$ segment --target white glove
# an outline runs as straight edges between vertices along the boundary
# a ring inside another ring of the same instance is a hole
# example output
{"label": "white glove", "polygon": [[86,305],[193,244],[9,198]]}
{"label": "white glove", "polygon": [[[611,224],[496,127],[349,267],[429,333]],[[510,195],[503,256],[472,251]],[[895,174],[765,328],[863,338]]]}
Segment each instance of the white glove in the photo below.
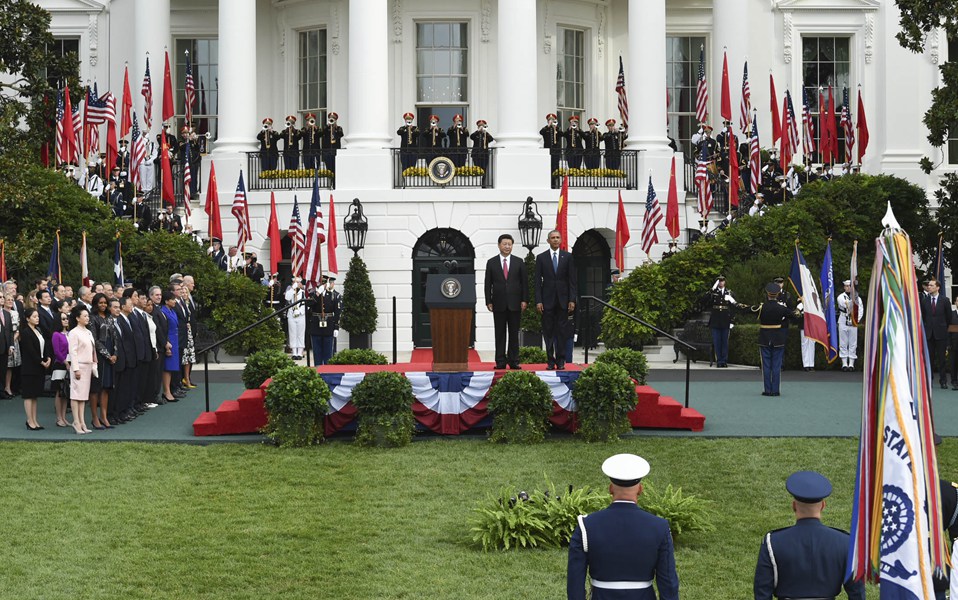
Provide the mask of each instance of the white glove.
{"label": "white glove", "polygon": [[333,335],[334,338],[338,337],[339,331],[340,330],[334,330]]}
{"label": "white glove", "polygon": [[803,311],[804,309],[803,302],[802,304],[801,302],[797,304],[796,309],[800,311]]}

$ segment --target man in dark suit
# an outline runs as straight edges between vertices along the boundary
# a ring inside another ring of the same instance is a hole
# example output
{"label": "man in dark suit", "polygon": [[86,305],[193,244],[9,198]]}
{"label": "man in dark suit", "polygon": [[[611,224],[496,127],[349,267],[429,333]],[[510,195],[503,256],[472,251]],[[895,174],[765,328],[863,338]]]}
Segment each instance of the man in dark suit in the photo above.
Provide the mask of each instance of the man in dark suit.
{"label": "man in dark suit", "polygon": [[[548,369],[564,369],[565,365],[564,349],[570,333],[569,324],[574,314],[577,297],[576,273],[572,253],[560,249],[562,237],[559,231],[553,230],[548,234],[549,250],[540,254],[536,259],[536,268],[534,278],[536,307],[542,316],[542,329],[546,347]],[[556,347],[560,350],[557,356]]]}
{"label": "man in dark suit", "polygon": [[149,364],[152,359],[152,351],[149,336],[148,326],[140,312],[139,301],[139,292],[133,288],[124,289],[123,297],[132,299],[132,309],[129,314],[124,313],[130,323],[135,349],[135,362],[128,357],[128,369],[131,362],[135,365],[133,369],[133,384],[128,390],[128,401],[126,405],[126,414],[120,414],[131,420],[143,412],[145,385],[149,375]]}
{"label": "man in dark suit", "polygon": [[940,384],[942,389],[947,389],[948,369],[945,359],[945,351],[948,344],[948,326],[952,324],[952,312],[949,299],[945,295],[940,293],[940,283],[932,278],[927,286],[928,294],[920,299],[921,314],[930,357],[933,362],[932,372],[938,371]]}
{"label": "man in dark suit", "polygon": [[[493,312],[494,322],[496,355],[495,356],[495,369],[505,369],[507,362],[511,369],[519,369],[519,329],[521,313],[527,307],[528,284],[524,261],[511,255],[514,238],[508,234],[501,234],[498,239],[499,254],[487,260],[484,280],[485,302],[488,310]],[[508,331],[508,355],[506,349],[507,329]]]}
{"label": "man in dark suit", "polygon": [[110,423],[126,423],[131,420],[130,416],[133,396],[135,395],[136,383],[137,348],[134,337],[134,333],[130,318],[133,308],[132,299],[127,296],[119,298],[120,312],[116,319],[116,327],[119,332],[119,346],[116,350],[117,362],[113,365],[116,376],[115,390],[108,405],[108,419]]}
{"label": "man in dark suit", "polygon": [[54,309],[52,305],[53,299],[49,291],[44,289],[37,292],[37,297],[39,305],[38,312],[40,321],[39,328],[43,334],[47,344],[51,343],[53,333],[55,324],[59,322],[59,317],[54,314]]}
{"label": "man in dark suit", "polygon": [[[14,349],[14,334],[12,324],[12,317],[10,312],[0,307],[0,385],[5,384],[6,380],[7,366],[10,354]],[[0,398],[8,399],[13,396],[6,393],[0,386]]]}

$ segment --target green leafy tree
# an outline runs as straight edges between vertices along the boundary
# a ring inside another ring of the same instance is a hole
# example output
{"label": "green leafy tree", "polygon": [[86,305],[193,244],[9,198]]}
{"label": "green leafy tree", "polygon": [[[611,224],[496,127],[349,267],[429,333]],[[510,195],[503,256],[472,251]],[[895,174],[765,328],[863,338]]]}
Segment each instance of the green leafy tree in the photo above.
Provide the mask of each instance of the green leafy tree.
{"label": "green leafy tree", "polygon": [[343,286],[343,311],[340,325],[347,331],[353,334],[366,334],[375,332],[377,328],[378,312],[372,287],[369,277],[367,268],[363,260],[357,255],[350,260],[350,265]]}

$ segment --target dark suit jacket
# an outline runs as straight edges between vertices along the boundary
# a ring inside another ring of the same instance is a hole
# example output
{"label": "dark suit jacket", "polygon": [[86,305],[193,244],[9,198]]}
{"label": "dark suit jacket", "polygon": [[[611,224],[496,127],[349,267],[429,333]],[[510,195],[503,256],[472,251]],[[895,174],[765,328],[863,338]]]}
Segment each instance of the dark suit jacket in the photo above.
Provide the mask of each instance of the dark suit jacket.
{"label": "dark suit jacket", "polygon": [[577,286],[576,279],[577,275],[572,254],[563,250],[559,250],[558,270],[554,272],[551,255],[552,248],[538,255],[536,259],[536,269],[534,278],[536,303],[542,303],[545,310],[551,310],[557,307],[566,307],[568,303],[577,301]]}
{"label": "dark suit jacket", "polygon": [[127,321],[122,314],[117,317],[117,321],[120,326],[121,334],[119,341],[120,346],[117,350],[118,359],[114,366],[116,371],[120,372],[136,368],[138,358],[136,341],[132,323]]}
{"label": "dark suit jacket", "polygon": [[485,300],[486,305],[493,304],[493,311],[503,311],[508,310],[517,311],[521,309],[521,303],[528,298],[528,280],[523,260],[514,255],[509,256],[509,276],[507,281],[504,276],[501,255],[498,254],[487,261],[484,280]]}
{"label": "dark suit jacket", "polygon": [[944,294],[939,293],[937,297],[936,304],[934,311],[932,309],[931,296],[923,296],[920,301],[922,320],[927,338],[930,340],[947,340],[948,336],[947,329],[952,322],[952,308],[949,300]]}
{"label": "dark suit jacket", "polygon": [[30,326],[26,325],[21,331],[20,344],[20,348],[22,357],[21,376],[40,376],[45,374],[46,370],[41,363],[48,358],[53,359],[53,354],[52,345],[49,341],[45,341],[43,350],[41,353],[40,343]]}
{"label": "dark suit jacket", "polygon": [[0,328],[0,355],[6,356],[10,348],[13,344],[14,339],[14,335],[12,326],[11,313],[5,309],[1,309],[3,316],[3,324]]}
{"label": "dark suit jacket", "polygon": [[36,308],[39,315],[39,328],[42,332],[48,344],[51,342],[55,324],[58,324],[57,316],[51,303],[51,310],[54,314],[48,314],[46,310],[42,307]]}
{"label": "dark suit jacket", "polygon": [[154,311],[152,315],[153,320],[156,325],[156,338],[157,350],[161,358],[165,356],[165,349],[169,339],[169,321],[166,315],[159,307],[154,307]]}
{"label": "dark suit jacket", "polygon": [[174,311],[178,319],[178,332],[180,343],[180,348],[185,347],[187,336],[188,323],[190,318],[190,315],[188,309],[182,300],[177,300]]}

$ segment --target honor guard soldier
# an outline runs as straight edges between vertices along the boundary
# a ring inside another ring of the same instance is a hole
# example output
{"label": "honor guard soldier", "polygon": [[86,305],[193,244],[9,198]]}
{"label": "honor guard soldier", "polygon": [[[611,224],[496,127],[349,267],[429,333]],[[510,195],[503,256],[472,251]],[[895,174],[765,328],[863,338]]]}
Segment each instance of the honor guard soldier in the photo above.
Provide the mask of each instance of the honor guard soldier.
{"label": "honor guard soldier", "polygon": [[318,168],[321,149],[321,138],[320,129],[316,124],[316,115],[308,112],[305,116],[305,125],[301,131],[300,135],[302,142],[302,150],[304,165],[304,169],[313,170]]}
{"label": "honor guard soldier", "polygon": [[476,121],[477,130],[470,135],[473,143],[472,150],[472,159],[475,166],[487,171],[489,158],[489,146],[495,139],[487,130],[487,121],[480,119]]}
{"label": "honor guard soldier", "polygon": [[[181,139],[179,143],[178,154],[179,164],[184,165],[189,162],[191,173],[190,193],[192,199],[197,197],[197,189],[201,173],[200,164],[201,154],[201,150],[198,138],[191,127],[187,125],[181,128]],[[185,166],[182,172],[181,177],[185,176]]]}
{"label": "honor guard soldier", "polygon": [[280,285],[279,277],[278,273],[273,273],[264,279],[263,284],[268,287],[266,296],[264,301],[265,305],[270,311],[275,312],[281,308],[285,299],[282,291]]}
{"label": "honor guard soldier", "polygon": [[420,146],[423,150],[423,154],[426,159],[427,163],[434,157],[440,154],[446,134],[439,125],[439,118],[436,114],[429,117],[429,128],[421,133],[419,137]]}
{"label": "honor guard soldier", "polygon": [[601,160],[600,147],[602,139],[602,134],[598,127],[599,120],[593,117],[588,120],[589,129],[583,135],[584,152],[585,156],[584,159],[586,168],[591,169],[598,169]]}
{"label": "honor guard soldier", "polygon": [[250,252],[246,254],[246,263],[243,269],[243,274],[256,284],[261,284],[264,277],[264,267],[257,262],[257,256],[255,252]]}
{"label": "honor guard soldier", "polygon": [[719,276],[708,294],[708,300],[711,307],[710,316],[708,324],[712,332],[713,348],[715,358],[718,368],[727,368],[729,335],[732,319],[732,309],[739,306],[726,286],[726,280],[725,276]]}
{"label": "honor guard soldier", "polygon": [[605,162],[606,168],[616,170],[620,169],[621,159],[621,152],[625,145],[626,135],[624,131],[620,130],[616,130],[616,120],[611,118],[606,121],[607,132],[602,135],[605,149]]}
{"label": "honor guard soldier", "polygon": [[311,315],[308,324],[308,331],[310,335],[314,361],[315,365],[325,365],[336,351],[336,340],[338,336],[339,322],[343,308],[341,295],[334,288],[335,277],[323,275],[321,279],[323,285],[315,290],[306,303]]}
{"label": "honor guard soldier", "polygon": [[579,127],[579,117],[575,115],[569,116],[569,127],[564,134],[566,142],[566,159],[570,169],[577,169],[581,167],[582,163],[582,156],[584,145],[583,133]]}
{"label": "honor guard soldier", "polygon": [[325,166],[331,172],[335,173],[335,162],[337,153],[342,144],[342,140],[344,133],[342,127],[338,125],[338,114],[335,112],[329,112],[327,118],[327,124],[322,130],[322,153]]}
{"label": "honor guard soldier", "polygon": [[839,355],[842,360],[842,371],[853,371],[855,361],[857,357],[857,337],[858,329],[856,323],[862,319],[864,314],[864,306],[860,295],[856,294],[853,302],[852,295],[852,280],[844,280],[844,292],[837,297],[837,304],[839,315],[838,319],[839,337]]}
{"label": "honor guard soldier", "polygon": [[824,499],[831,495],[832,487],[828,478],[814,471],[799,471],[789,476],[786,482],[786,489],[794,498],[792,508],[796,516],[796,525],[766,533],[761,545],[755,572],[753,588],[755,600],[770,600],[774,597],[782,599],[833,599],[839,595],[843,587],[849,600],[865,600],[864,582],[845,580],[849,540],[848,532],[823,525],[821,515],[826,505]]}
{"label": "honor guard soldier", "polygon": [[211,239],[211,245],[208,251],[214,264],[219,269],[223,271],[227,271],[227,256],[225,251],[222,246],[222,240],[216,236]]}
{"label": "honor guard soldier", "polygon": [[[958,535],[958,484],[945,479],[939,479],[942,521],[945,530],[948,534],[949,542],[952,546],[952,556],[956,555],[955,550],[958,546],[954,543]],[[933,575],[933,585],[936,595],[936,600],[946,600],[946,590],[951,589],[951,598],[958,598],[958,571],[946,567],[945,573],[940,576]],[[939,446],[942,440],[936,433],[934,440],[934,445]]]}
{"label": "honor guard soldier", "polygon": [[415,166],[417,162],[418,157],[419,137],[420,133],[417,126],[413,125],[415,114],[408,112],[403,115],[404,125],[397,130],[397,134],[400,138],[400,157],[401,165],[403,170]]}
{"label": "honor guard soldier", "polygon": [[453,126],[447,131],[448,143],[448,154],[454,165],[458,168],[464,166],[466,162],[467,152],[467,143],[470,138],[470,134],[467,128],[463,124],[463,117],[460,113],[453,116]]}
{"label": "honor guard soldier", "polygon": [[543,139],[543,147],[550,150],[551,165],[551,169],[550,173],[554,173],[559,167],[560,162],[563,133],[558,127],[558,122],[556,114],[550,113],[546,115],[547,125],[541,129],[539,132]]}
{"label": "honor guard soldier", "polygon": [[306,308],[303,304],[297,304],[305,295],[301,277],[295,276],[285,294],[286,305],[296,304],[290,309],[286,312],[288,336],[288,343],[293,360],[300,360],[305,356]]}
{"label": "honor guard soldier", "polygon": [[129,151],[129,142],[125,139],[119,140],[119,147],[114,166],[119,167],[121,171],[130,172],[131,157]]}
{"label": "honor guard soldier", "polygon": [[602,472],[610,478],[609,490],[613,500],[609,507],[586,516],[580,516],[570,541],[567,572],[567,599],[572,600],[583,600],[587,597],[585,588],[587,571],[591,579],[591,599],[596,600],[655,600],[654,579],[661,600],[678,600],[679,583],[675,565],[673,544],[668,521],[645,511],[637,506],[637,498],[642,492],[641,480],[650,472],[648,461],[634,454],[619,454],[604,460]]}
{"label": "honor guard soldier", "polygon": [[718,147],[716,140],[712,138],[712,134],[713,128],[707,123],[700,123],[698,131],[691,136],[690,140],[696,150],[695,154],[702,157],[703,160],[710,161],[714,164]]}
{"label": "honor guard soldier", "polygon": [[297,116],[293,115],[288,115],[285,122],[286,126],[281,135],[283,143],[283,159],[285,170],[294,170],[299,169],[300,159],[300,146],[299,142],[303,135],[296,127]]}
{"label": "honor guard soldier", "polygon": [[730,172],[730,159],[737,159],[737,153],[738,141],[732,129],[732,123],[728,120],[723,120],[723,130],[716,136],[716,144],[719,157],[719,168],[727,177]]}
{"label": "honor guard soldier", "polygon": [[162,132],[156,135],[157,155],[155,161],[158,166],[162,158],[162,151],[164,138],[167,146],[167,156],[171,163],[175,163],[178,155],[179,144],[175,136],[169,131],[170,126],[164,123]]}
{"label": "honor guard soldier", "polygon": [[788,320],[795,318],[799,312],[788,308],[779,298],[782,293],[782,288],[778,283],[772,282],[764,288],[768,299],[757,307],[760,326],[759,341],[762,363],[764,386],[763,396],[779,396],[781,370],[788,330],[787,326]]}
{"label": "honor guard soldier", "polygon": [[94,165],[92,165],[88,168],[88,172],[84,186],[86,191],[94,198],[100,198],[104,192],[104,183],[102,177],[97,173]]}
{"label": "honor guard soldier", "polygon": [[271,171],[277,169],[278,155],[278,151],[277,144],[280,138],[280,134],[273,130],[273,119],[268,117],[263,119],[262,124],[262,129],[257,135],[260,145],[259,153],[261,164],[261,171]]}

